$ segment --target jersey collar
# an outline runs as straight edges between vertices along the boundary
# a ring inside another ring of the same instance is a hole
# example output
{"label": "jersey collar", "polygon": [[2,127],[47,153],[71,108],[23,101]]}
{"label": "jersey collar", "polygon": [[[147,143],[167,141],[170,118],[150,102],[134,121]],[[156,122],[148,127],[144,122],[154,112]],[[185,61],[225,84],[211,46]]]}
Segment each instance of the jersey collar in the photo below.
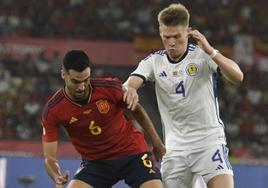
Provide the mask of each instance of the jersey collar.
{"label": "jersey collar", "polygon": [[179,60],[175,61],[170,58],[167,53],[166,51],[165,53],[167,57],[169,62],[173,64],[176,64],[180,62],[186,57],[188,53],[189,44],[188,42],[187,48],[183,55],[181,56]]}
{"label": "jersey collar", "polygon": [[86,100],[82,102],[85,104],[82,104],[72,100],[67,94],[65,90],[65,86],[62,88],[64,95],[66,98],[68,100],[72,103],[78,106],[82,106],[88,104],[90,101],[92,97],[92,94],[93,88],[90,82],[89,85],[89,90],[90,88],[88,99],[84,99]]}

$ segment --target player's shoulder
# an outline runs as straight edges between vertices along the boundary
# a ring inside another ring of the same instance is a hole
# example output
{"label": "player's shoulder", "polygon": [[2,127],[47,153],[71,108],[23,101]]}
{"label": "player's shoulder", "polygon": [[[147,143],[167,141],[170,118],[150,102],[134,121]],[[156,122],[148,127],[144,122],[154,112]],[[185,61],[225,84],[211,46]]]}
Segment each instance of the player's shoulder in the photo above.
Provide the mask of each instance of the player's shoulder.
{"label": "player's shoulder", "polygon": [[189,43],[188,46],[188,51],[192,51],[199,50],[199,46],[193,43]]}
{"label": "player's shoulder", "polygon": [[52,108],[61,102],[65,97],[64,93],[63,88],[62,88],[58,90],[50,97],[49,98],[46,104],[46,106],[50,107],[51,108]]}
{"label": "player's shoulder", "polygon": [[101,78],[91,78],[90,81],[91,85],[94,89],[96,87],[109,88],[113,88],[122,90],[122,84],[119,78],[115,77],[105,77]]}
{"label": "player's shoulder", "polygon": [[159,51],[155,51],[151,53],[142,60],[142,61],[146,61],[152,59],[158,58],[162,58],[165,57],[166,53],[166,51],[164,50],[157,50]]}
{"label": "player's shoulder", "polygon": [[43,115],[47,115],[50,110],[58,106],[60,103],[65,97],[64,91],[62,87],[61,89],[58,90],[50,97],[49,98],[45,105],[43,112]]}
{"label": "player's shoulder", "polygon": [[163,56],[167,53],[166,52],[165,50],[160,50],[153,52],[152,55],[157,56]]}
{"label": "player's shoulder", "polygon": [[192,43],[189,43],[188,46],[188,52],[194,54],[203,54],[204,52],[202,48],[196,44]]}

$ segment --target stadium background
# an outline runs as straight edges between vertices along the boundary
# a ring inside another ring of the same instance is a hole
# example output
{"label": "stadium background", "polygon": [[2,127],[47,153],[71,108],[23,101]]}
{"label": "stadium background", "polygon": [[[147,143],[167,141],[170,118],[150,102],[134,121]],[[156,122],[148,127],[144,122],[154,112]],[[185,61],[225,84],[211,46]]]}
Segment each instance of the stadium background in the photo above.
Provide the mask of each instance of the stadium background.
{"label": "stadium background", "polygon": [[[40,123],[40,114],[43,106],[49,95],[63,84],[59,74],[62,55],[67,50],[77,48],[87,51],[95,65],[93,69],[94,76],[118,76],[123,82],[141,59],[151,52],[162,48],[159,40],[156,16],[158,11],[171,2],[181,2],[189,9],[191,16],[191,26],[198,29],[205,34],[212,45],[223,53],[235,59],[245,74],[245,81],[238,87],[221,80],[219,84],[219,100],[221,112],[221,117],[225,123],[228,144],[231,153],[230,157],[237,175],[235,179],[237,188],[245,188],[249,187],[264,188],[268,183],[268,38],[268,1],[262,0],[198,0],[194,1],[144,0],[127,1],[119,0],[43,0],[0,0],[0,7],[0,171],[0,188],[24,187],[18,181],[21,176],[35,176],[35,181],[28,187],[52,187],[52,183],[46,174],[41,158],[42,150],[40,143],[40,137],[42,130]],[[153,120],[160,135],[162,131],[156,103],[153,84],[139,90],[141,101]],[[68,143],[66,137],[62,133],[60,154],[62,164],[73,172],[79,164],[78,155]]]}

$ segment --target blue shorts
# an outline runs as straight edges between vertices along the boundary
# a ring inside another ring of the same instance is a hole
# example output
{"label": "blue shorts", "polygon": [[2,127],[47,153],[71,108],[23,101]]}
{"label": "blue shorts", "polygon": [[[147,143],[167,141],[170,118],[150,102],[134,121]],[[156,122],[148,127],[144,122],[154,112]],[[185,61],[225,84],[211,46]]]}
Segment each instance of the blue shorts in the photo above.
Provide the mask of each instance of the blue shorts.
{"label": "blue shorts", "polygon": [[113,160],[83,160],[79,168],[74,176],[74,179],[80,180],[87,183],[96,188],[110,188],[116,183],[120,180],[125,180],[125,183],[134,188],[138,188],[141,184],[147,181],[154,179],[160,179],[161,181],[161,176],[159,170],[155,165],[151,159],[151,153],[147,152],[145,153],[141,153]]}

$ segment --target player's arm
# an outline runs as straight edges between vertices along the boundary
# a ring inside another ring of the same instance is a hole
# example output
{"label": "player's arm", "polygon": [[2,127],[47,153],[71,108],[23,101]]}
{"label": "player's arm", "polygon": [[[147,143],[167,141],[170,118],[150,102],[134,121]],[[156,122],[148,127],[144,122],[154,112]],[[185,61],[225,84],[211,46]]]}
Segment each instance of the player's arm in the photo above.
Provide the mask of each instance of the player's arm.
{"label": "player's arm", "polygon": [[137,90],[141,87],[143,83],[143,79],[137,76],[133,76],[135,75],[131,76],[128,79],[123,85],[125,89],[124,92],[123,100],[127,103],[127,108],[133,111],[135,108],[139,100],[138,93],[137,95]]}
{"label": "player's arm", "polygon": [[43,141],[44,160],[46,169],[48,174],[52,179],[55,183],[57,188],[61,188],[68,181],[69,173],[67,170],[63,176],[61,173],[61,171],[60,166],[57,159],[57,153],[58,141],[48,142]]}
{"label": "player's arm", "polygon": [[216,53],[215,57],[213,59],[215,63],[219,66],[221,72],[224,76],[227,79],[233,83],[239,83],[243,81],[243,73],[240,69],[238,65],[232,60],[224,56],[220,53],[216,52],[215,50],[215,53],[213,48],[212,49],[210,54],[214,52],[215,54]]}
{"label": "player's arm", "polygon": [[166,149],[157,133],[151,120],[146,112],[142,106],[138,103],[136,107],[132,113],[134,117],[137,121],[142,127],[148,135],[152,143],[156,157],[158,160],[162,159],[163,155],[166,153]]}
{"label": "player's arm", "polygon": [[191,30],[190,28],[189,33],[189,35],[193,37],[197,42],[200,47],[209,55],[213,58],[214,62],[217,64],[220,69],[222,74],[230,81],[234,83],[239,83],[243,81],[243,73],[240,69],[238,65],[232,60],[224,56],[220,53],[217,52],[209,43],[203,34],[202,34],[197,30]]}

